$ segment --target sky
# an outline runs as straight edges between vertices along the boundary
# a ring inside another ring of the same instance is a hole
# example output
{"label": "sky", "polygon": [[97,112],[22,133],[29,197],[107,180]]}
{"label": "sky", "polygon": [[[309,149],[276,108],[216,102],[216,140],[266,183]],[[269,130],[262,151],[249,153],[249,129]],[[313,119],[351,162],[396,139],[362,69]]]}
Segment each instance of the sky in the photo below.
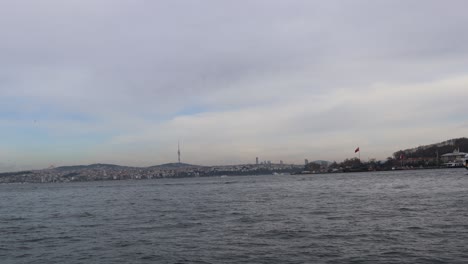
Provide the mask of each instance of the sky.
{"label": "sky", "polygon": [[304,159],[338,161],[356,156],[354,149],[360,147],[362,159],[384,159],[396,151],[468,135],[468,2],[463,0],[349,0],[259,0],[239,1],[217,0],[41,0],[2,0],[0,7],[0,172],[78,164],[107,163],[136,166],[148,166],[177,161],[177,145],[180,140],[182,162],[204,165],[254,163],[256,157],[263,161],[303,164]]}

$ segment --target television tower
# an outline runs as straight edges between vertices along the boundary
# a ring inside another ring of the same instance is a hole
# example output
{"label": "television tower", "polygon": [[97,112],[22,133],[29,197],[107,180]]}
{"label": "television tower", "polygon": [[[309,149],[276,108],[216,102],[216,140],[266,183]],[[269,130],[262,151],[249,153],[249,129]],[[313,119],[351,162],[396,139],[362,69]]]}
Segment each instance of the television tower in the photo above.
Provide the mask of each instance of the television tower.
{"label": "television tower", "polygon": [[178,155],[178,163],[181,163],[180,158],[180,144],[178,140],[178,153],[177,151]]}

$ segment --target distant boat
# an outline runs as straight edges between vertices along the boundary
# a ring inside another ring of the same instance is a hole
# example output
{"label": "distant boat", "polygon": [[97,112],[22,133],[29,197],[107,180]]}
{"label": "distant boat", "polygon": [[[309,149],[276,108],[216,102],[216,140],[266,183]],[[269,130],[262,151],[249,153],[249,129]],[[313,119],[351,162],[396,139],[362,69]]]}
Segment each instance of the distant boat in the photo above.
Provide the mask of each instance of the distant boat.
{"label": "distant boat", "polygon": [[464,162],[463,163],[464,167],[468,170],[468,153],[466,156],[465,154]]}
{"label": "distant boat", "polygon": [[463,159],[463,161],[458,161],[448,162],[444,164],[447,168],[457,168],[466,167],[465,164],[466,163]]}

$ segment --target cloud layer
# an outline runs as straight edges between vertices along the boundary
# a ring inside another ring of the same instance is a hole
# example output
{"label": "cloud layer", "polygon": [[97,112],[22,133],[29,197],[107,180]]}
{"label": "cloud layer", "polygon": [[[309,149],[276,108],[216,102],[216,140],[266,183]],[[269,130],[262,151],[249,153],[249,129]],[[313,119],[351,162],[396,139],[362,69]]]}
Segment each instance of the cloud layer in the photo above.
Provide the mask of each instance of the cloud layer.
{"label": "cloud layer", "polygon": [[0,99],[0,170],[48,167],[52,165],[104,162],[143,166],[176,160],[177,140],[182,141],[183,161],[207,165],[251,162],[255,159],[301,163],[304,158],[338,160],[353,156],[354,147],[361,146],[362,157],[383,159],[399,149],[467,135],[468,59],[468,22],[466,1],[325,1],[98,1],[1,1],[0,6]]}

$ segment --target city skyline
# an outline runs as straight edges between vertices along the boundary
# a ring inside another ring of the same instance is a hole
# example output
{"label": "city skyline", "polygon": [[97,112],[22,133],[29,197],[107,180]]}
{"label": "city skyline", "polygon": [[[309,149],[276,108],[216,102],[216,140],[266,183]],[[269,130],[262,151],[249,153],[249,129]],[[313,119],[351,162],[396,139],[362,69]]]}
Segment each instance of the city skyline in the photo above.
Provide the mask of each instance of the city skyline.
{"label": "city skyline", "polygon": [[[65,2],[56,0],[20,1],[7,0],[0,3],[0,33],[4,41],[0,42],[0,172],[47,168],[52,164],[59,165],[106,163],[141,167],[179,161],[200,165],[253,164],[256,160],[300,164],[306,159],[336,161],[354,157],[356,147],[360,147],[362,159],[374,158],[382,160],[399,150],[468,136],[468,122],[464,114],[468,111],[468,22],[466,1],[341,1],[255,1],[243,2],[221,1],[85,1]],[[179,139],[181,144],[176,157],[175,146]]]}

